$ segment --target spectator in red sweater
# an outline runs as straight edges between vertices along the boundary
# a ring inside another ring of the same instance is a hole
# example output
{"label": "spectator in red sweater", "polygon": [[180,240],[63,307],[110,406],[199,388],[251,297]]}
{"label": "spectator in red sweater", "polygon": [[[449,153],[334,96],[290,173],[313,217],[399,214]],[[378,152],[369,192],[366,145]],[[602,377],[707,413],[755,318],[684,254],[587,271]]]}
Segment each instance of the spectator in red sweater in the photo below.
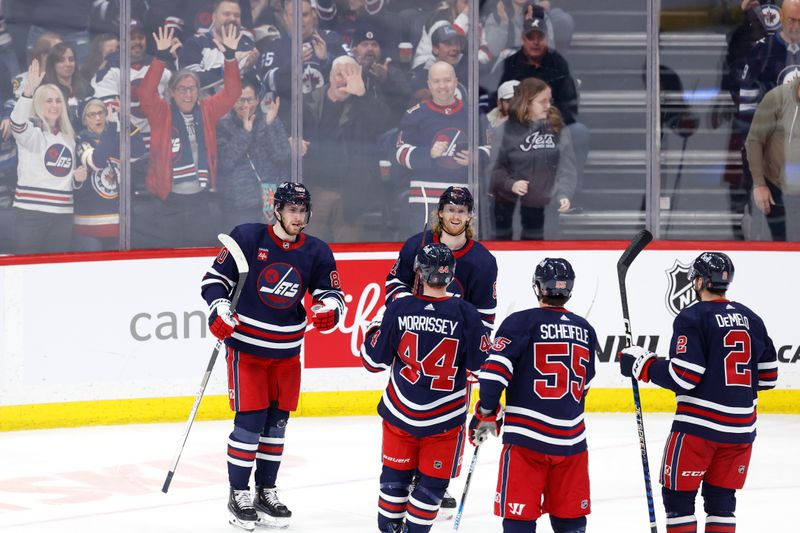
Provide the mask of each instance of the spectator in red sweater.
{"label": "spectator in red sweater", "polygon": [[173,31],[161,28],[153,35],[157,50],[157,54],[139,88],[140,105],[151,126],[150,158],[146,182],[147,191],[156,197],[151,211],[146,214],[145,220],[135,220],[140,217],[134,212],[135,246],[162,247],[205,246],[214,244],[214,230],[217,225],[213,215],[209,192],[216,189],[217,155],[216,127],[219,120],[232,109],[242,92],[239,68],[234,56],[241,35],[235,27],[229,26],[223,30],[221,39],[215,39],[215,43],[225,56],[224,73],[224,89],[212,96],[200,99],[200,83],[195,73],[182,69],[171,77],[168,88],[169,99],[165,100],[158,95],[158,85],[165,65],[170,59],[173,46]]}

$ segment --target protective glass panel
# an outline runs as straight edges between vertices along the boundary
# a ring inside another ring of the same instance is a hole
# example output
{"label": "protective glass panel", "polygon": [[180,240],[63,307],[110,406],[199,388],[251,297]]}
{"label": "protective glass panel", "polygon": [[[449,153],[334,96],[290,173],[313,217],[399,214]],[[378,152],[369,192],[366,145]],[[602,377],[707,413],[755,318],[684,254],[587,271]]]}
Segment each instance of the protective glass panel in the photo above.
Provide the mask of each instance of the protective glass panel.
{"label": "protective glass panel", "polygon": [[91,0],[43,1],[36,2],[10,1],[0,3],[0,94],[4,107],[0,131],[0,252],[21,254],[84,251],[116,250],[119,244],[119,189],[122,182],[119,167],[119,138],[116,125],[118,98],[93,99],[95,77],[108,69],[115,61],[118,65],[119,22],[117,9],[101,10]]}

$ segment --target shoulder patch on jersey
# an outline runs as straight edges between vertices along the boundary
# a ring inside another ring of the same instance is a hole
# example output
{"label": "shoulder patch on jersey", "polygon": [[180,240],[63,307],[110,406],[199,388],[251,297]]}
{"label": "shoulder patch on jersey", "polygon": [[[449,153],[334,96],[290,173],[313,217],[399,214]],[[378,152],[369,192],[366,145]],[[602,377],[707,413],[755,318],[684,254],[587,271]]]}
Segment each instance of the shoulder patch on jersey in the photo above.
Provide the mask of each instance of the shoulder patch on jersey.
{"label": "shoulder patch on jersey", "polygon": [[418,103],[405,111],[409,114],[412,113],[418,109],[419,109],[421,104]]}

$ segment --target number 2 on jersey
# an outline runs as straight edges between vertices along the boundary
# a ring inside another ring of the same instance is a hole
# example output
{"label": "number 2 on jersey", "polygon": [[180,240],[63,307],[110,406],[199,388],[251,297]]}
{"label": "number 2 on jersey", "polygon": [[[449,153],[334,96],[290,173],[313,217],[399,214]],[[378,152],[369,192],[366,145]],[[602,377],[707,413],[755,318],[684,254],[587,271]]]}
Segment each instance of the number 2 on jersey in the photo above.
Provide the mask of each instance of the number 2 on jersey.
{"label": "number 2 on jersey", "polygon": [[397,351],[405,365],[399,373],[408,381],[413,384],[419,380],[421,374],[431,378],[431,389],[439,391],[454,391],[455,382],[454,378],[457,372],[455,362],[459,341],[453,338],[445,337],[427,354],[420,358],[418,352],[418,335],[410,331],[405,331],[400,340]]}
{"label": "number 2 on jersey", "polygon": [[752,373],[749,367],[751,359],[751,341],[749,333],[744,330],[731,330],[724,336],[724,346],[731,349],[725,357],[724,361],[725,365],[725,378],[727,386],[741,386],[752,387]]}
{"label": "number 2 on jersey", "polygon": [[[580,401],[583,395],[587,371],[585,363],[590,360],[590,353],[588,349],[581,345],[564,342],[549,343],[545,342],[534,343],[534,368],[546,379],[534,379],[534,391],[541,399],[561,399],[570,391],[575,401]],[[569,366],[564,362],[568,358]]]}

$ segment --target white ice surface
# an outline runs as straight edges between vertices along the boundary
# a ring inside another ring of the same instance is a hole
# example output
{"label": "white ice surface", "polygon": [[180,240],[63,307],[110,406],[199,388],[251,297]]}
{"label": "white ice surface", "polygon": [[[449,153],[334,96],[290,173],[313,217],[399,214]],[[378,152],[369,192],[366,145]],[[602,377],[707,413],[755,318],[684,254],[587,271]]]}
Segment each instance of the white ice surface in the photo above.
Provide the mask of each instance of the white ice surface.
{"label": "white ice surface", "polygon": [[[159,492],[183,426],[179,424],[135,425],[0,433],[0,531],[23,532],[139,533],[144,532],[236,532],[227,522],[226,443],[231,421],[195,423],[169,494]],[[281,498],[295,514],[288,532],[376,533],[377,486],[380,469],[380,420],[376,417],[299,418],[289,421],[285,454],[278,481]],[[633,414],[586,414],[590,452],[592,507],[589,532],[642,533],[649,530],[642,473]],[[737,519],[739,532],[798,531],[796,504],[800,495],[800,416],[761,415],[747,486],[738,493]],[[482,448],[459,532],[501,532],[500,520],[491,514],[500,445],[493,439]],[[665,525],[657,477],[663,445],[672,416],[664,414],[646,414],[645,420],[659,528],[663,533]],[[462,475],[451,483],[451,492],[460,498],[473,449],[467,445]],[[432,532],[453,531],[451,521],[435,523]],[[547,517],[539,520],[538,532],[551,532]],[[703,517],[702,502],[698,497],[698,518]]]}

